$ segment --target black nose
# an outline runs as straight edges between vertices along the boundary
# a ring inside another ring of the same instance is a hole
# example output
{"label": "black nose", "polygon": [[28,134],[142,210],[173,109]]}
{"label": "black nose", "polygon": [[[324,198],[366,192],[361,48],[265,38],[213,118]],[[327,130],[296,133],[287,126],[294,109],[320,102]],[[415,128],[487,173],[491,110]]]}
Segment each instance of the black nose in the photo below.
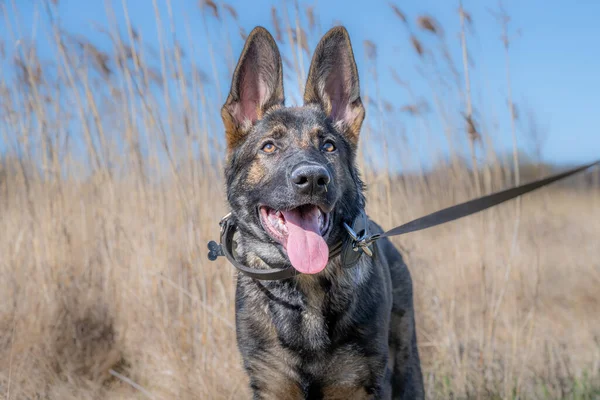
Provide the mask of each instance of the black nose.
{"label": "black nose", "polygon": [[294,188],[299,194],[309,194],[316,195],[321,194],[327,191],[327,185],[331,182],[331,177],[327,169],[320,165],[308,164],[300,164],[293,169],[291,173],[291,181]]}

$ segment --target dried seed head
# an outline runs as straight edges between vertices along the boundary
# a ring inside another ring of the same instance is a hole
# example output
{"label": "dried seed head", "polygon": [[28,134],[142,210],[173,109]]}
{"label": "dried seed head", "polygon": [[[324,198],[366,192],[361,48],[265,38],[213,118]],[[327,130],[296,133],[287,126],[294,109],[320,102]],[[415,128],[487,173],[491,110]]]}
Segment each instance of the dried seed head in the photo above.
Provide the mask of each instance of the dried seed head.
{"label": "dried seed head", "polygon": [[229,14],[230,14],[233,19],[237,21],[238,19],[238,14],[234,7],[232,5],[225,3],[224,2],[223,7]]}
{"label": "dried seed head", "polygon": [[419,56],[423,56],[424,52],[424,49],[420,41],[413,35],[412,34],[410,39],[413,46],[413,47],[418,54]]}
{"label": "dried seed head", "polygon": [[314,10],[314,6],[307,6],[306,9],[306,13],[310,30],[313,31],[316,25]]}
{"label": "dried seed head", "polygon": [[308,46],[308,41],[306,33],[304,29],[302,28],[300,28],[300,37],[299,39],[301,48],[304,50],[307,55],[310,55],[310,50]]}
{"label": "dried seed head", "polygon": [[411,104],[403,105],[405,106],[400,107],[400,111],[408,113],[414,116],[416,115],[420,115],[424,114],[429,110],[429,106],[427,102],[425,101],[419,101],[419,102]]}
{"label": "dried seed head", "polygon": [[463,116],[467,125],[467,132],[471,141],[474,142],[481,140],[481,136],[478,131],[476,127],[476,125],[472,116],[467,115],[463,114]]}
{"label": "dried seed head", "polygon": [[404,13],[395,5],[391,3],[390,2],[390,6],[396,15],[402,22],[406,24],[407,23],[407,19]]}
{"label": "dried seed head", "polygon": [[175,39],[174,42],[174,48],[177,55],[178,53],[179,57],[184,58],[186,57],[186,53],[184,49],[181,45],[177,39]]}
{"label": "dried seed head", "polygon": [[293,69],[294,67],[292,62],[284,55],[282,55],[282,59],[284,64],[287,70],[288,69]]}
{"label": "dried seed head", "polygon": [[412,104],[408,104],[401,107],[400,110],[402,112],[406,112],[412,115],[416,115],[418,113],[418,109],[416,105]]}
{"label": "dried seed head", "polygon": [[275,37],[276,41],[281,42],[283,37],[282,32],[281,26],[277,12],[277,10],[275,6],[274,5],[271,9],[272,22],[273,22],[275,33]]}
{"label": "dried seed head", "polygon": [[199,67],[195,65],[193,72],[195,79],[204,84],[208,84],[212,82],[208,74]]}
{"label": "dried seed head", "polygon": [[362,43],[364,43],[364,47],[366,55],[369,60],[375,60],[377,57],[377,47],[375,43],[370,40],[366,40]]}
{"label": "dried seed head", "polygon": [[218,7],[216,3],[214,1],[210,0],[201,0],[200,5],[201,8],[206,8],[210,9],[214,17],[220,20],[220,16]]}
{"label": "dried seed head", "polygon": [[403,80],[401,78],[398,74],[397,71],[392,68],[390,68],[393,80],[398,84],[406,87],[408,86],[406,82]]}
{"label": "dried seed head", "polygon": [[513,101],[512,106],[512,113],[515,120],[518,120],[520,115],[518,111],[518,109],[515,103]]}
{"label": "dried seed head", "polygon": [[98,51],[94,53],[93,54],[93,58],[95,63],[100,69],[102,73],[105,77],[107,77],[111,75],[112,71],[108,64],[109,60],[109,58],[107,54]]}
{"label": "dried seed head", "polygon": [[26,60],[21,56],[15,56],[14,62],[17,70],[18,77],[21,83],[28,87],[38,86],[42,80],[42,71],[40,66],[37,60],[33,62]]}
{"label": "dried seed head", "polygon": [[[77,45],[81,47],[85,54],[90,56],[92,62],[94,67],[98,69],[104,78],[108,78],[112,74],[112,70],[108,63],[110,59],[109,55],[101,51],[93,44],[89,42],[77,41]],[[117,57],[117,61],[118,63],[122,62],[121,57]]]}
{"label": "dried seed head", "polygon": [[162,84],[161,75],[160,71],[155,68],[151,67],[147,69],[147,76],[149,81],[154,84],[159,86]]}
{"label": "dried seed head", "polygon": [[442,36],[442,32],[440,27],[436,20],[432,17],[427,15],[422,16],[418,17],[417,22],[418,26],[422,29],[430,32],[436,35]]}
{"label": "dried seed head", "polygon": [[394,112],[393,111],[394,109],[393,104],[386,100],[384,100],[383,103],[384,110],[388,113]]}
{"label": "dried seed head", "polygon": [[459,10],[459,12],[463,17],[468,24],[471,25],[472,23],[472,19],[470,13],[468,12],[461,6]]}

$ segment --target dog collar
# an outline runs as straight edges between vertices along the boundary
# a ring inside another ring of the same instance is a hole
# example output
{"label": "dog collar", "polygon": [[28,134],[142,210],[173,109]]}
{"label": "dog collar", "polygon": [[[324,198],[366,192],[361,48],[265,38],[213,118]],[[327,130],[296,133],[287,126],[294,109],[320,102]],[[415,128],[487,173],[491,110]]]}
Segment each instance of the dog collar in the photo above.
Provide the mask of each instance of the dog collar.
{"label": "dog collar", "polygon": [[[401,225],[384,232],[368,234],[368,218],[363,210],[350,226],[344,221],[343,225],[349,236],[330,250],[329,260],[341,254],[342,267],[348,268],[356,265],[362,254],[373,255],[371,245],[376,241],[383,238],[395,236],[426,229],[471,215],[538,189],[573,175],[600,164],[600,160],[579,167],[525,184],[487,195],[434,212]],[[270,280],[286,279],[300,274],[291,266],[279,269],[260,270],[246,267],[236,261],[232,255],[234,242],[235,225],[230,221],[231,214],[227,214],[221,221],[221,244],[212,241],[208,244],[210,260],[216,260],[218,256],[226,256],[233,265],[244,273],[257,279]]]}
{"label": "dog collar", "polygon": [[[245,266],[234,258],[236,244],[234,237],[237,229],[232,219],[232,215],[230,212],[220,220],[220,243],[211,240],[208,244],[209,251],[208,256],[209,260],[214,261],[220,256],[226,257],[231,264],[242,273],[252,278],[262,280],[282,280],[291,278],[296,276],[302,274],[290,265],[285,265],[279,268],[259,269]],[[329,255],[329,261],[341,254],[342,267],[346,268],[350,268],[355,266],[363,253],[372,256],[371,242],[367,239],[371,237],[368,233],[368,218],[363,210],[353,222],[351,226],[344,222],[343,225],[349,236],[344,240],[335,244],[330,248]]]}

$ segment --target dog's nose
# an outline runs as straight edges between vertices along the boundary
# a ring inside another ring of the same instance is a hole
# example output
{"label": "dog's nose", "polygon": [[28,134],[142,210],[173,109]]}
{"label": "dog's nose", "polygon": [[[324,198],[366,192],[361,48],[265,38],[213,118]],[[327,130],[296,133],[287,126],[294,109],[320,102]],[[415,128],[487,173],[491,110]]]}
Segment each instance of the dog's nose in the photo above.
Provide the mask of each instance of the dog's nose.
{"label": "dog's nose", "polygon": [[291,173],[291,181],[294,188],[298,193],[316,195],[321,194],[327,191],[327,185],[331,182],[331,177],[327,169],[320,165],[308,164],[301,164],[294,168]]}

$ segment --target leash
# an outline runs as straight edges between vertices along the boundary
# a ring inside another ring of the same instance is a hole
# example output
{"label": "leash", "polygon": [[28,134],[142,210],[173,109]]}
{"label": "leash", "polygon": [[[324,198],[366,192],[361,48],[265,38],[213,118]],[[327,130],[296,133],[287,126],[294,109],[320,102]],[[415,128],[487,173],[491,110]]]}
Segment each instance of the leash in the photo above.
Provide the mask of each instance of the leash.
{"label": "leash", "polygon": [[[522,185],[481,197],[437,211],[381,233],[369,234],[368,229],[368,218],[364,211],[353,221],[351,226],[343,221],[343,226],[348,234],[348,238],[342,242],[337,243],[330,248],[329,260],[341,254],[343,267],[350,268],[356,265],[362,254],[372,257],[373,253],[372,245],[378,240],[387,237],[396,236],[429,228],[465,217],[482,211],[576,174],[594,166],[600,165],[600,159],[598,161]],[[209,260],[214,261],[220,256],[225,256],[233,266],[243,273],[255,279],[264,280],[278,280],[287,279],[302,274],[289,265],[262,270],[245,266],[234,259],[235,245],[234,236],[236,229],[229,212],[220,222],[221,229],[220,244],[213,241],[208,242]]]}

